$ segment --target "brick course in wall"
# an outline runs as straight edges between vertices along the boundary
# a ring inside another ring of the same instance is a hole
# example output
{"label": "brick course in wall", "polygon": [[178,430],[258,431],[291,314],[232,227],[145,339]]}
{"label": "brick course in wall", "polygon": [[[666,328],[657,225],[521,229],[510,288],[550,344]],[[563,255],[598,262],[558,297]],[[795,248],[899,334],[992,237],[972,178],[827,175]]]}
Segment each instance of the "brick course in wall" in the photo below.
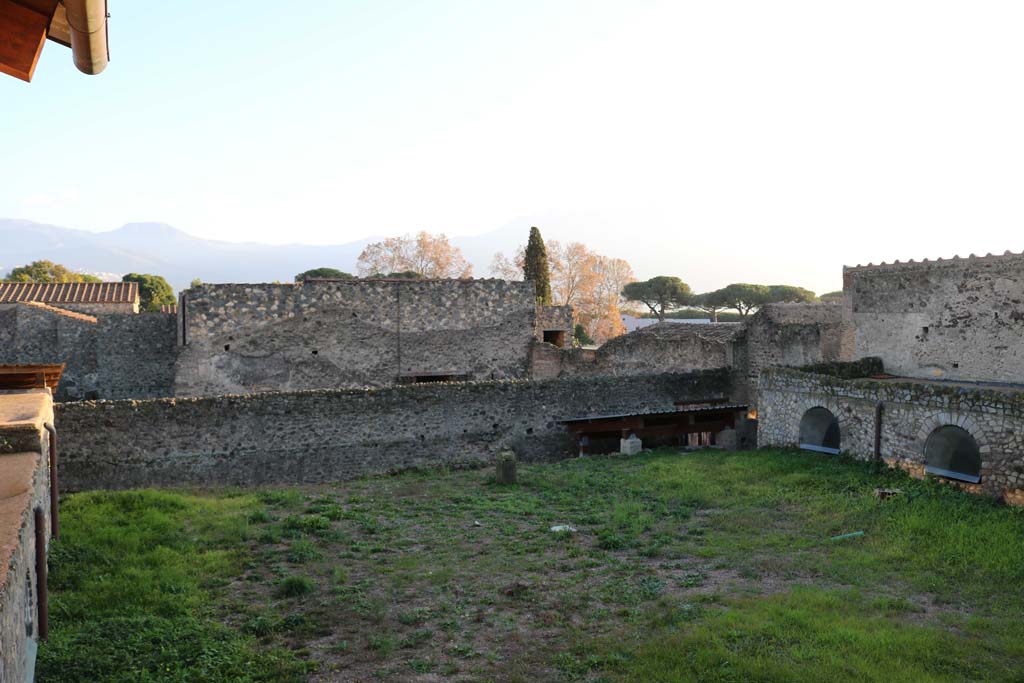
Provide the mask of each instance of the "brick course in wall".
{"label": "brick course in wall", "polygon": [[487,463],[500,450],[511,447],[525,460],[553,459],[571,454],[573,446],[557,420],[599,414],[673,409],[673,402],[731,395],[730,375],[722,370],[680,375],[572,378],[552,380],[429,384],[368,390],[323,390],[193,398],[84,402],[59,405],[57,418],[62,434],[62,485],[72,490],[148,486],[209,486],[328,482],[379,472],[422,466]]}
{"label": "brick course in wall", "polygon": [[874,456],[875,402],[883,401],[881,455],[885,461],[918,476],[924,475],[925,442],[932,431],[945,425],[959,426],[970,432],[980,446],[982,460],[981,481],[977,484],[954,483],[970,491],[1000,497],[1013,504],[1024,504],[1024,391],[947,383],[906,380],[844,380],[782,368],[774,368],[761,372],[758,437],[760,446],[797,446],[801,419],[810,408],[824,407],[837,417],[840,429],[842,452],[865,460]]}

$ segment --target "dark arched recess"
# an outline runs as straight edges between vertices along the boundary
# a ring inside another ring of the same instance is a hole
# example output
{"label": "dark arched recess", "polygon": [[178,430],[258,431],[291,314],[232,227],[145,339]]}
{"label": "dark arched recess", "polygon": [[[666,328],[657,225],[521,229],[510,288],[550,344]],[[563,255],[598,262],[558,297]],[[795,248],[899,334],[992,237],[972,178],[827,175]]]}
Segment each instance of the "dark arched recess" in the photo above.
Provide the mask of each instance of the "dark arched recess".
{"label": "dark arched recess", "polygon": [[929,436],[925,445],[925,467],[927,473],[972,483],[979,483],[981,476],[981,459],[979,445],[970,433],[958,426],[947,425],[935,429]]}
{"label": "dark arched recess", "polygon": [[808,410],[801,419],[799,431],[799,445],[802,449],[833,454],[839,454],[841,443],[840,430],[838,420],[830,411],[822,407],[815,407]]}

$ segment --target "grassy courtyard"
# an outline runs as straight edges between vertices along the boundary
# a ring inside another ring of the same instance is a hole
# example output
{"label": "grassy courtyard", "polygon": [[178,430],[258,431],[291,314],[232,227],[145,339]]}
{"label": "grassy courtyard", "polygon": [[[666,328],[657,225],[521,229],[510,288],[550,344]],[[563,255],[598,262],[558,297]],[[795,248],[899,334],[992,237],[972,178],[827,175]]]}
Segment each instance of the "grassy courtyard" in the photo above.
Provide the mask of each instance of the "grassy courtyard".
{"label": "grassy courtyard", "polygon": [[[336,681],[840,681],[1024,681],[1024,514],[942,485],[911,480],[896,472],[872,474],[866,464],[809,453],[766,451],[741,453],[661,451],[636,457],[601,457],[521,467],[518,486],[497,486],[488,471],[420,472],[327,486],[220,492],[145,491],[80,493],[63,500],[62,534],[51,556],[51,638],[40,654],[40,680],[105,682]],[[877,486],[899,487],[903,494],[883,502],[872,493]],[[553,525],[572,525],[576,532],[552,532]],[[859,530],[865,534],[834,541],[831,537]]]}

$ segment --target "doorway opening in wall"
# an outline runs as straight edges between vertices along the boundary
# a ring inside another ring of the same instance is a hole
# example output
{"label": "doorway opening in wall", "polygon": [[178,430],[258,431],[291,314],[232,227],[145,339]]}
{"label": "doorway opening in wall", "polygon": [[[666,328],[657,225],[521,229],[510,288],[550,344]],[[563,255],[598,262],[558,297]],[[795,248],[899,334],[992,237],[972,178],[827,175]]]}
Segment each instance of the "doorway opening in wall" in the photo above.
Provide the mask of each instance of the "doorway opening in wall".
{"label": "doorway opening in wall", "polygon": [[421,374],[406,374],[399,376],[398,381],[401,384],[417,384],[447,382],[466,382],[472,379],[471,375],[467,373],[451,373],[447,374],[441,373],[425,373]]}
{"label": "doorway opening in wall", "polygon": [[925,445],[925,471],[931,474],[970,483],[979,483],[981,476],[981,462],[979,446],[973,436],[967,431],[957,426],[947,425],[935,429],[929,436]]}
{"label": "doorway opening in wall", "polygon": [[808,410],[801,419],[799,430],[799,445],[801,449],[831,454],[840,454],[841,438],[838,420],[828,409],[821,407],[815,407]]}
{"label": "doorway opening in wall", "polygon": [[565,347],[566,332],[563,330],[543,330],[543,341],[559,347]]}

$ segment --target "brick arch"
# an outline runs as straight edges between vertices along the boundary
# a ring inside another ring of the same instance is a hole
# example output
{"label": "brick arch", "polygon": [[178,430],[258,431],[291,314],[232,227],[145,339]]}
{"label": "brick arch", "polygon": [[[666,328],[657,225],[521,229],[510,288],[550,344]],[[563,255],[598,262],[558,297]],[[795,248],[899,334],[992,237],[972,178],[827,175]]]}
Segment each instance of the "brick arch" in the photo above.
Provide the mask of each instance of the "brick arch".
{"label": "brick arch", "polygon": [[916,435],[915,449],[923,463],[925,446],[929,436],[937,429],[944,426],[957,426],[970,433],[978,445],[980,453],[984,456],[991,452],[991,448],[988,440],[988,436],[978,423],[969,414],[956,411],[941,411],[930,415],[922,421]]}
{"label": "brick arch", "polygon": [[844,417],[844,412],[840,404],[827,396],[806,396],[798,403],[793,428],[796,435],[795,441],[799,443],[799,434],[800,424],[807,412],[814,408],[822,408],[828,410],[835,418],[839,426],[840,438],[840,450],[845,451],[845,445],[851,443],[852,436],[848,430],[848,425]]}

